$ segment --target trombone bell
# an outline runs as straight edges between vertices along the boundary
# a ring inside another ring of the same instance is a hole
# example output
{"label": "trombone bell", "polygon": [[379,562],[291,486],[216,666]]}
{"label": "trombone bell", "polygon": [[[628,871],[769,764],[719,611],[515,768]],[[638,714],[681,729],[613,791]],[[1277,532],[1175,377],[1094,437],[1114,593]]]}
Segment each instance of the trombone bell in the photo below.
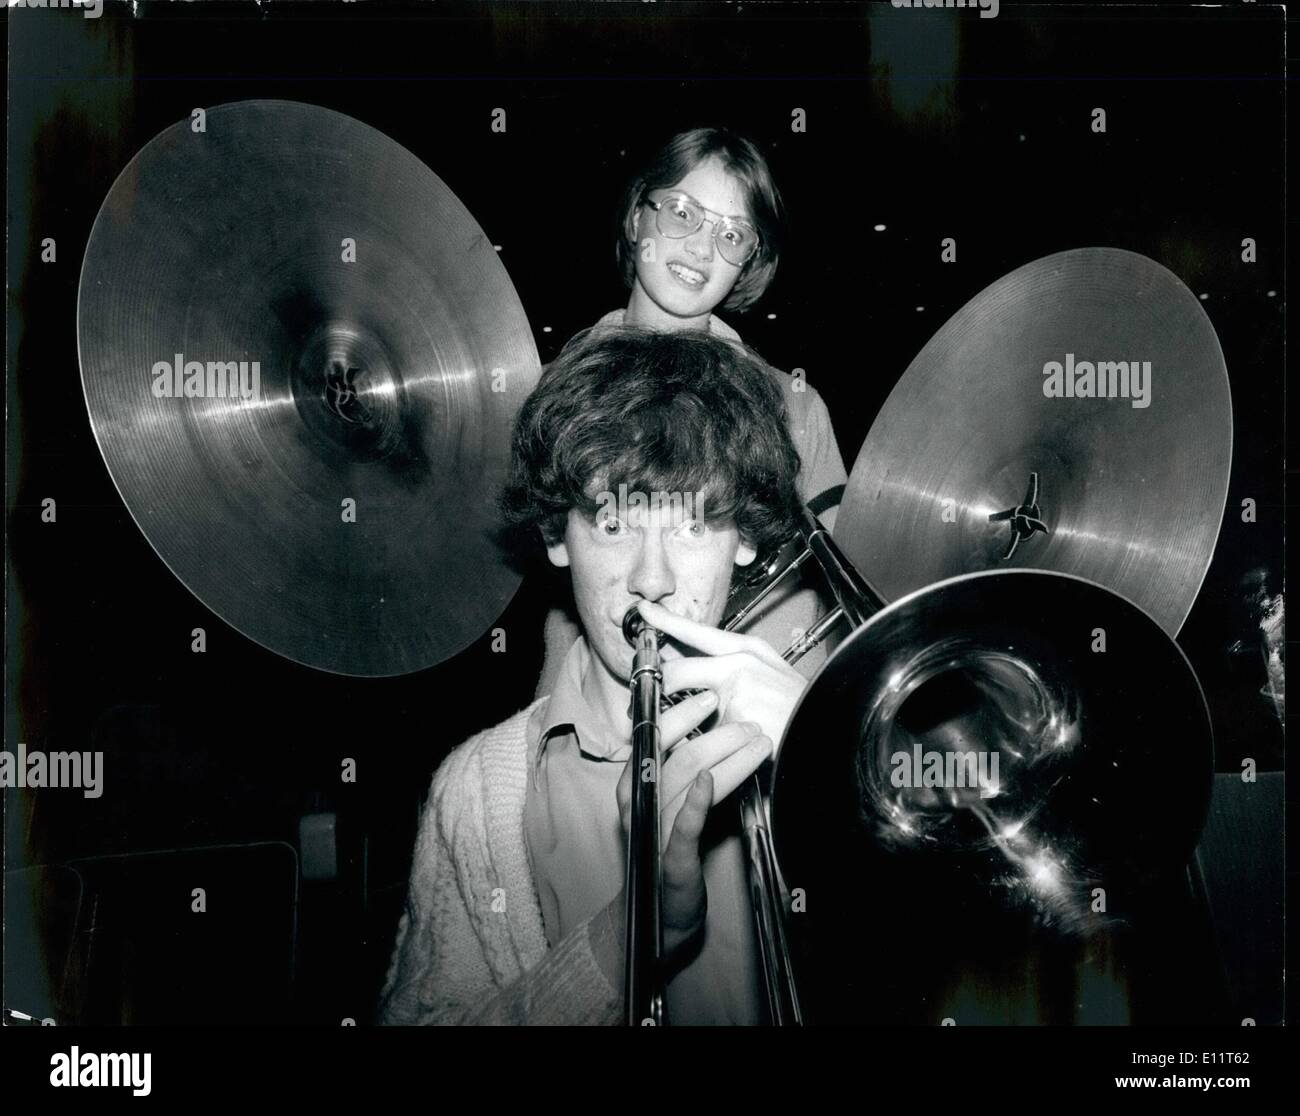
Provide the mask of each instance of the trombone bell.
{"label": "trombone bell", "polygon": [[1180,649],[1150,616],[1110,590],[1067,574],[1021,570],[965,575],[911,594],[880,612],[848,638],[806,691],[791,721],[776,764],[771,810],[772,836],[785,884],[803,896],[802,912],[788,917],[804,1009],[813,1023],[914,1024],[1121,1023],[1188,1018],[1197,994],[1167,945],[1189,921],[1185,873],[1208,808],[1213,764],[1210,718],[1197,678]]}

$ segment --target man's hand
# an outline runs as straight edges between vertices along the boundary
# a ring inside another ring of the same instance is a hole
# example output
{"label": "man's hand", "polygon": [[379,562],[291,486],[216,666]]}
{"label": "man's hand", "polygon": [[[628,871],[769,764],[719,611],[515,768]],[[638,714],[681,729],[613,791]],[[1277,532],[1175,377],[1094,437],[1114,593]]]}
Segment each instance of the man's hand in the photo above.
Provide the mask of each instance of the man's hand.
{"label": "man's hand", "polygon": [[[699,851],[699,839],[711,805],[727,797],[772,754],[772,742],[755,723],[732,723],[719,727],[677,747],[672,747],[717,710],[716,695],[705,692],[663,712],[659,722],[663,760],[659,788],[662,849],[664,946],[669,957],[703,928],[707,902]],[[633,764],[628,760],[618,784],[617,795],[626,840],[630,823]]]}
{"label": "man's hand", "polygon": [[[659,722],[663,760],[659,790],[661,817],[664,945],[669,958],[702,929],[708,904],[698,844],[710,807],[726,798],[772,756],[807,682],[761,638],[726,632],[681,617],[645,600],[639,604],[644,619],[679,644],[703,654],[662,661],[665,693],[694,688],[704,691],[662,712]],[[625,836],[629,827],[633,769],[629,760],[619,781],[617,795]],[[689,741],[686,736],[716,712],[720,715],[718,727]],[[609,912],[623,933],[621,911],[625,896],[620,895]]]}
{"label": "man's hand", "polygon": [[711,691],[718,697],[719,723],[750,722],[757,724],[768,738],[779,746],[794,708],[808,682],[762,638],[710,627],[676,615],[661,606],[644,600],[638,605],[645,620],[682,646],[696,650],[703,654],[663,660],[663,687],[666,694],[689,688]]}

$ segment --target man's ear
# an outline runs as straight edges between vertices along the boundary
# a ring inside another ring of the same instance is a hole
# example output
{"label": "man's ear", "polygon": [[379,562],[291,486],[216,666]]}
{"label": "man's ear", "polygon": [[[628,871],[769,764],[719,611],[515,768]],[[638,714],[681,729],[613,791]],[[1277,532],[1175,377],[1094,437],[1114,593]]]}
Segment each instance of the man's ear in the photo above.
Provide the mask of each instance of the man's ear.
{"label": "man's ear", "polygon": [[735,559],[735,565],[742,567],[747,566],[753,562],[757,555],[757,550],[742,540],[738,547]]}
{"label": "man's ear", "polygon": [[561,539],[553,544],[546,544],[547,557],[553,566],[560,567],[566,567],[571,565],[566,543]]}

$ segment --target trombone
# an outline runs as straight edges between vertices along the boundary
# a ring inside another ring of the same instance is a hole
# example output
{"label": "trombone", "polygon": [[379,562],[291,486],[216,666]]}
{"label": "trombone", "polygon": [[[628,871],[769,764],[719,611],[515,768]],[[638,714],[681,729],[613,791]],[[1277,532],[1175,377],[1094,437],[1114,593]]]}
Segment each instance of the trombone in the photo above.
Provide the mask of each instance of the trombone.
{"label": "trombone", "polygon": [[663,962],[661,831],[658,786],[662,758],[658,720],[662,695],[662,679],[659,650],[663,634],[644,621],[635,605],[624,615],[622,631],[635,650],[631,679],[633,728],[632,741],[633,784],[626,868],[626,925],[624,1003],[626,1025],[663,1025],[664,980]]}
{"label": "trombone", "polygon": [[[663,957],[661,836],[658,791],[661,754],[658,720],[661,705],[673,705],[698,691],[663,695],[659,649],[663,635],[645,622],[635,605],[625,614],[622,631],[635,652],[631,677],[633,724],[632,747],[633,779],[626,876],[625,1024],[630,1025],[663,1025],[666,976]],[[724,631],[738,629],[784,580],[813,559],[822,571],[837,601],[834,608],[782,654],[791,665],[819,644],[845,618],[855,630],[886,605],[882,598],[870,587],[813,514],[803,508],[790,541],[736,590],[757,590],[723,622]],[[739,787],[739,808],[749,870],[749,884],[770,1019],[774,1025],[802,1025],[803,1019],[794,978],[781,889],[762,782],[757,772]]]}

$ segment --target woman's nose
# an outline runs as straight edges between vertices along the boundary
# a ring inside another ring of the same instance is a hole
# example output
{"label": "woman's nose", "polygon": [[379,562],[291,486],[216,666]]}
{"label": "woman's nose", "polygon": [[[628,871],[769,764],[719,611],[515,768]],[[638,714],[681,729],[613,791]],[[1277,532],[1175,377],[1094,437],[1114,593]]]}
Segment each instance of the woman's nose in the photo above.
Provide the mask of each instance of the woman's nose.
{"label": "woman's nose", "polygon": [[705,220],[697,231],[687,238],[687,248],[695,258],[705,261],[711,260],[714,252],[713,226],[709,221]]}

